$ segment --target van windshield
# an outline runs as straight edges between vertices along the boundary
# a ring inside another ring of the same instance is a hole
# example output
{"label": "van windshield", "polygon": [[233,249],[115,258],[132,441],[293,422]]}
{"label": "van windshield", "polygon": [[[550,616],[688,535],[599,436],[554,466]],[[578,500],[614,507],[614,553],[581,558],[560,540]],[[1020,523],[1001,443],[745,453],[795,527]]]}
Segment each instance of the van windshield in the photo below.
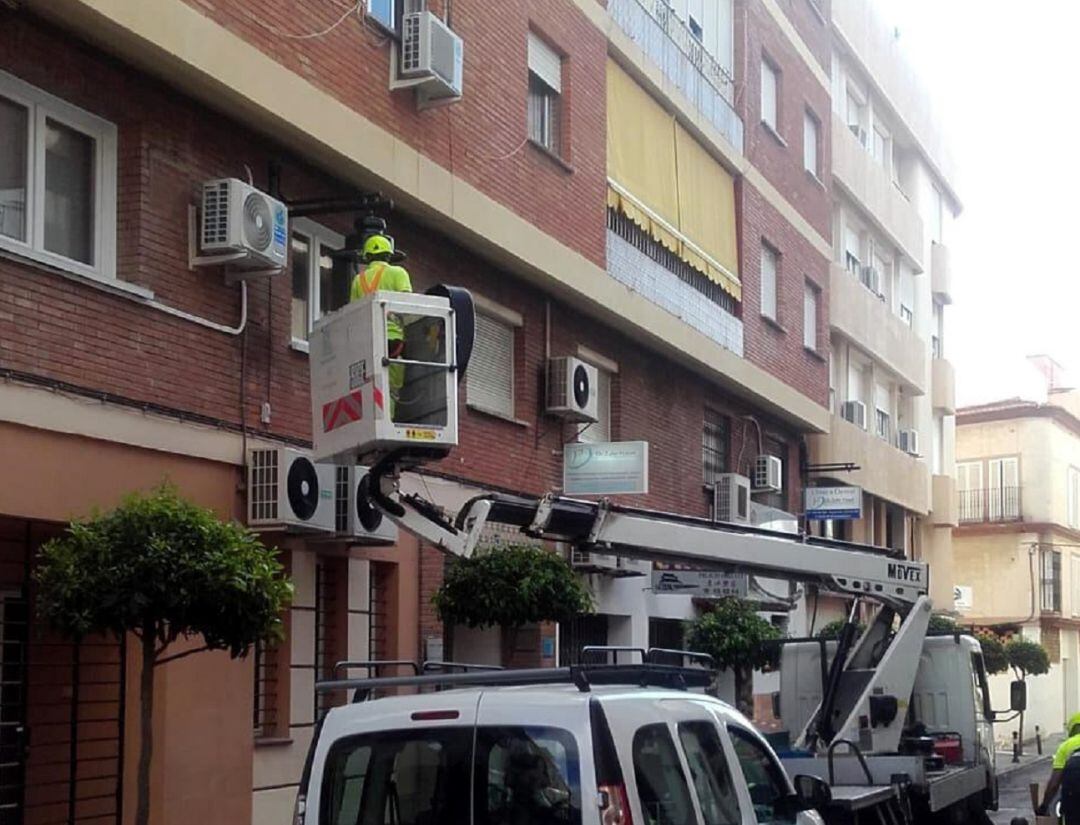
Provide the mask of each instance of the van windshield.
{"label": "van windshield", "polygon": [[517,825],[581,825],[580,763],[575,739],[568,731],[545,727],[483,726],[475,729],[449,727],[375,733],[345,738],[335,743],[330,750],[322,785],[320,822],[329,825]]}

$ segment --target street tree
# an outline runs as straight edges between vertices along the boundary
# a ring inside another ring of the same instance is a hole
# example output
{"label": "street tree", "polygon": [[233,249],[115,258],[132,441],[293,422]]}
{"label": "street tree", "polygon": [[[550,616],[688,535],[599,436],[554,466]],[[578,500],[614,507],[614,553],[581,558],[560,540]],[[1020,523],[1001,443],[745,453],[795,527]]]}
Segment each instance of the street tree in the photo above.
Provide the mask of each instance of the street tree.
{"label": "street tree", "polygon": [[1005,645],[997,635],[989,631],[976,632],[975,637],[979,642],[982,650],[984,663],[987,673],[991,675],[1005,673],[1010,667]]}
{"label": "street tree", "polygon": [[[71,523],[64,535],[44,545],[39,551],[35,576],[38,586],[37,611],[56,631],[76,642],[91,634],[111,634],[123,641],[130,632],[138,638],[141,650],[140,703],[140,752],[137,773],[136,825],[148,825],[150,808],[150,768],[153,751],[154,668],[204,650],[225,650],[234,658],[244,656],[257,641],[276,641],[282,637],[282,614],[291,599],[292,588],[274,551],[263,546],[255,534],[238,524],[220,521],[213,512],[188,503],[169,485],[145,494],[132,494],[114,510]],[[169,653],[177,640],[191,640],[196,646]]]}
{"label": "street tree", "polygon": [[448,625],[461,624],[471,628],[500,627],[506,630],[507,656],[512,654],[517,633],[523,626],[547,621],[566,622],[578,616],[593,612],[592,598],[584,582],[561,556],[538,547],[524,546],[480,547],[472,557],[455,559],[448,566],[443,583],[433,596],[433,603],[442,621]]}
{"label": "street tree", "polygon": [[[1008,663],[1014,671],[1016,678],[1026,683],[1028,676],[1042,675],[1049,672],[1050,663],[1048,653],[1041,644],[1021,636],[1014,636],[1005,646],[1005,652]],[[1022,711],[1019,715],[1019,729],[1018,733],[1020,742],[1024,742],[1024,714]]]}
{"label": "street tree", "polygon": [[775,646],[769,644],[782,636],[778,628],[759,616],[753,603],[736,598],[719,599],[709,612],[704,613],[692,622],[687,633],[687,644],[689,649],[710,655],[717,666],[723,669],[732,668],[735,681],[736,706],[747,716],[752,716],[752,683],[753,671],[774,663],[776,656]]}

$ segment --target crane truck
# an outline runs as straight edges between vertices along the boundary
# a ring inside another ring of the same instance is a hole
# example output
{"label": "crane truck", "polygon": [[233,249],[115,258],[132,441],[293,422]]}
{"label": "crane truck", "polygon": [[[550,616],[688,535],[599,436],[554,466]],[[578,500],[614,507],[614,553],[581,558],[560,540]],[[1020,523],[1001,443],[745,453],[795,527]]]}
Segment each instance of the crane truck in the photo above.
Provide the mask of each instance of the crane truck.
{"label": "crane truck", "polygon": [[[832,790],[824,815],[827,822],[979,822],[998,805],[992,723],[1003,713],[992,710],[980,643],[969,635],[927,636],[931,608],[928,565],[897,552],[803,534],[792,534],[637,508],[605,500],[580,500],[553,493],[538,497],[493,493],[472,498],[452,517],[439,504],[402,490],[402,476],[450,454],[457,442],[457,387],[471,351],[472,302],[465,291],[439,287],[427,296],[379,292],[321,320],[311,338],[314,459],[366,463],[370,468],[356,492],[357,515],[370,527],[383,517],[450,556],[471,557],[487,525],[515,528],[530,537],[585,551],[791,581],[852,600],[851,615],[838,641],[796,640],[781,645],[779,711],[791,741],[779,754],[788,773],[820,777]],[[386,316],[405,320],[406,349],[392,359],[386,345]],[[388,404],[388,366],[403,363],[407,379],[395,404]],[[1013,683],[1010,712],[1022,712],[1026,702],[1023,683]],[[877,609],[861,634],[855,628],[861,604]],[[333,414],[344,397],[359,413],[353,418]]]}

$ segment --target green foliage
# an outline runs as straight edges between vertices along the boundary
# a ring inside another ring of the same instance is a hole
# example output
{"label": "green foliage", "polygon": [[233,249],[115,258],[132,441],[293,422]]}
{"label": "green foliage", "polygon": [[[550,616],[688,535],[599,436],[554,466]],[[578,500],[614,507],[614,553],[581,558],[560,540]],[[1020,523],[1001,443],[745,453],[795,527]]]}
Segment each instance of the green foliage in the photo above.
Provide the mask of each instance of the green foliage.
{"label": "green foliage", "polygon": [[739,667],[760,668],[772,663],[775,658],[775,650],[766,643],[781,638],[781,632],[769,622],[757,615],[755,606],[751,603],[735,598],[726,598],[718,601],[713,610],[700,616],[691,623],[687,635],[687,646],[692,650],[709,654],[720,668]]}
{"label": "green foliage", "polygon": [[39,587],[37,609],[55,629],[73,639],[102,631],[120,635],[128,631],[154,635],[161,648],[178,638],[202,635],[208,648],[228,650],[233,657],[244,655],[255,641],[282,637],[281,615],[291,599],[292,588],[274,551],[264,547],[254,533],[237,524],[221,522],[212,512],[184,501],[172,487],[164,486],[148,494],[133,494],[114,510],[70,525],[65,535],[41,547],[35,577]]}
{"label": "green foliage", "polygon": [[[845,619],[838,619],[824,625],[816,635],[820,638],[828,640],[834,640],[838,639],[843,628],[847,623]],[[856,638],[862,635],[865,629],[865,625],[861,623],[856,623]]]}
{"label": "green foliage", "polygon": [[449,565],[443,584],[433,597],[433,602],[443,622],[474,627],[500,626],[510,628],[543,621],[565,622],[576,616],[593,612],[592,599],[584,583],[561,556],[535,547],[511,546],[480,551],[470,559],[457,559]]}
{"label": "green foliage", "polygon": [[979,641],[982,650],[984,662],[987,673],[992,675],[1007,672],[1009,665],[1005,645],[997,635],[987,631],[976,632],[975,638]]}
{"label": "green foliage", "polygon": [[932,614],[929,620],[927,631],[930,634],[950,634],[964,631],[953,618],[942,614]]}
{"label": "green foliage", "polygon": [[1050,665],[1049,656],[1043,645],[1017,635],[1005,645],[1005,652],[1009,665],[1017,671],[1019,678],[1024,679],[1029,675],[1041,675],[1048,672]]}

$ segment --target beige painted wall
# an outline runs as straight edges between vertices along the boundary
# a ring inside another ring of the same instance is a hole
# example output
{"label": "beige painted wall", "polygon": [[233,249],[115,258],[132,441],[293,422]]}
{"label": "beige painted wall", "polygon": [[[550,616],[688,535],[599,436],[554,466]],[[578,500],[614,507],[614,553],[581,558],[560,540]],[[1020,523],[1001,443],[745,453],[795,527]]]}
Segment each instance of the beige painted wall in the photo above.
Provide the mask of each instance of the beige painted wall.
{"label": "beige painted wall", "polygon": [[956,462],[961,462],[1005,456],[1019,456],[1020,496],[1021,513],[1025,521],[1067,524],[1067,479],[1069,466],[1080,468],[1080,438],[1048,418],[1027,418],[976,424],[965,424],[957,428]]}
{"label": "beige painted wall", "polygon": [[[954,577],[952,584],[972,586],[972,609],[961,613],[965,619],[1002,619],[1021,620],[1031,615],[1032,575],[1028,547],[1039,538],[1035,533],[1005,533],[993,535],[975,535],[959,530],[953,537]],[[1039,572],[1036,559],[1034,573],[1037,588]]]}

